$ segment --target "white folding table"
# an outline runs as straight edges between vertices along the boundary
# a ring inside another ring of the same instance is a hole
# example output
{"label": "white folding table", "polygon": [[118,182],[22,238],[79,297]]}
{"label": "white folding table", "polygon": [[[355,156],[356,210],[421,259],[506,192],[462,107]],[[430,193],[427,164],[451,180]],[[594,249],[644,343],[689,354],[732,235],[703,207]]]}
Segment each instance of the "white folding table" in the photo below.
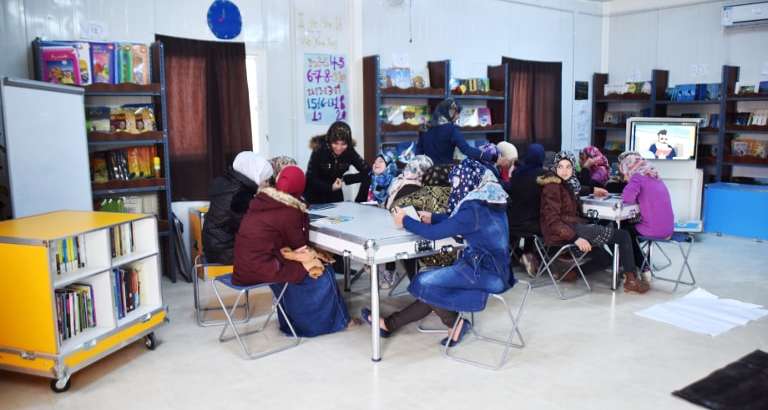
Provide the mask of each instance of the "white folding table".
{"label": "white folding table", "polygon": [[372,359],[375,363],[381,360],[379,327],[377,319],[380,315],[377,265],[384,263],[433,255],[442,252],[449,252],[462,245],[453,238],[449,238],[433,241],[408,232],[395,226],[391,214],[386,210],[373,206],[350,202],[341,202],[309,209],[311,220],[310,224],[309,241],[313,246],[343,257],[345,268],[345,288],[348,284],[350,262],[355,261],[370,267],[372,328]]}
{"label": "white folding table", "polygon": [[[612,195],[602,198],[597,198],[590,195],[581,197],[582,209],[583,214],[589,218],[613,221],[619,230],[621,227],[621,221],[632,219],[639,215],[639,206],[635,204],[630,205],[624,204],[621,195]],[[619,252],[618,245],[614,244],[613,252],[612,281],[611,288],[614,292],[617,288],[619,263]]]}

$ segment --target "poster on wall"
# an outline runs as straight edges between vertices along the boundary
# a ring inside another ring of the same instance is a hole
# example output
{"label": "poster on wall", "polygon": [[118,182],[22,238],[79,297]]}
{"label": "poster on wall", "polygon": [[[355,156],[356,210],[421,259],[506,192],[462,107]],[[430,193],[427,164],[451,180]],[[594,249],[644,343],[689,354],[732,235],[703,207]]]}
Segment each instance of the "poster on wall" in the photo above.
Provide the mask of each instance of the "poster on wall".
{"label": "poster on wall", "polygon": [[344,55],[338,54],[327,54],[309,53],[304,55],[304,109],[306,122],[312,124],[330,124],[336,121],[347,121],[347,109],[348,97],[347,80],[348,74],[347,61]]}

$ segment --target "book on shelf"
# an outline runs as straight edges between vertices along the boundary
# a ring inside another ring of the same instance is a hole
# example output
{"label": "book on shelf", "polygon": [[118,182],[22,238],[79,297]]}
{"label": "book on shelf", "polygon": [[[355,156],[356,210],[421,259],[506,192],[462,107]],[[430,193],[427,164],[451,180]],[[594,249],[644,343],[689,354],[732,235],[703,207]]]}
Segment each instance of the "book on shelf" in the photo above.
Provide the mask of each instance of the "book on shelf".
{"label": "book on shelf", "polygon": [[149,193],[144,194],[104,198],[94,203],[94,210],[106,212],[137,213],[159,215],[159,198],[157,193]]}
{"label": "book on shelf", "polygon": [[768,158],[768,141],[754,139],[736,138],[731,141],[731,152],[734,157],[751,157],[758,158],[763,160]]}
{"label": "book on shelf", "polygon": [[124,43],[120,43],[116,45],[117,51],[117,74],[116,83],[150,84],[150,60],[148,47],[144,44]]}
{"label": "book on shelf", "polygon": [[682,118],[690,118],[697,119],[699,122],[699,128],[703,128],[708,126],[709,120],[706,114],[698,113],[683,113],[679,115]]}
{"label": "book on shelf", "polygon": [[630,111],[606,111],[603,116],[603,124],[624,125],[627,119],[632,117],[643,116],[642,112]]}
{"label": "book on shelf", "polygon": [[768,125],[768,110],[759,110],[751,112],[748,123],[749,126],[764,126]]}
{"label": "book on shelf", "polygon": [[414,70],[412,73],[411,83],[414,88],[430,88],[430,81],[428,67],[424,66],[422,69]]}
{"label": "book on shelf", "polygon": [[126,223],[111,227],[109,233],[113,258],[124,256],[134,252],[135,251],[134,228],[132,223]]}
{"label": "book on shelf", "polygon": [[115,83],[116,57],[114,43],[91,43],[91,55],[93,79],[93,83],[102,83],[111,84]]}
{"label": "book on shelf", "polygon": [[397,125],[406,124],[418,126],[424,125],[428,122],[430,117],[428,107],[425,105],[381,105],[379,112],[379,116],[384,123],[392,125]]}
{"label": "book on shelf", "polygon": [[453,78],[449,80],[449,87],[452,92],[456,94],[464,94],[468,92],[475,93],[479,92],[486,93],[490,91],[490,82],[488,78]]}
{"label": "book on shelf", "polygon": [[736,82],[735,84],[734,91],[736,95],[746,95],[755,94],[758,92],[760,85],[759,83],[751,82],[745,82]]}
{"label": "book on shelf", "polygon": [[[137,104],[125,104],[121,106],[102,107],[100,113],[107,107],[109,110],[109,131],[116,132],[140,133],[146,131],[154,131],[156,127],[154,111],[154,105],[147,103],[141,103]],[[86,111],[87,116],[89,111]]]}
{"label": "book on shelf", "polygon": [[458,121],[458,125],[461,127],[470,127],[487,126],[491,125],[491,115],[490,110],[487,106],[473,105],[468,105],[462,107]]}
{"label": "book on shelf", "polygon": [[93,286],[89,284],[76,283],[54,291],[55,298],[57,327],[59,335],[59,341],[62,342],[78,335],[86,330],[97,326],[96,313],[94,302]]}
{"label": "book on shelf", "polygon": [[750,121],[751,113],[749,112],[737,112],[734,116],[734,124],[738,126],[748,126]]}
{"label": "book on shelf", "polygon": [[78,270],[85,267],[87,263],[86,256],[86,243],[84,235],[76,235],[78,236],[69,237],[52,241],[50,247],[52,251],[52,265],[56,272],[57,276],[66,273]]}
{"label": "book on shelf", "polygon": [[708,117],[708,126],[712,128],[718,128],[720,127],[719,114],[717,113],[710,113]]}
{"label": "book on shelf", "polygon": [[41,81],[84,86],[96,83],[114,84],[123,83],[150,84],[151,60],[149,46],[145,44],[133,43],[90,42],[82,41],[44,41],[39,42],[40,47]]}
{"label": "book on shelf", "polygon": [[768,94],[768,80],[763,80],[765,81],[760,81],[758,85],[758,93],[761,94]]}
{"label": "book on shelf", "polygon": [[641,82],[628,82],[620,84],[605,84],[603,87],[603,92],[604,96],[616,95],[635,94],[651,94],[651,83],[648,81],[643,81]]}
{"label": "book on shelf", "polygon": [[134,267],[126,267],[124,268],[116,268],[112,269],[113,300],[118,315],[118,319],[122,319],[128,314],[141,306],[141,283],[139,279],[139,271]]}
{"label": "book on shelf", "polygon": [[133,147],[116,150],[94,152],[90,154],[91,177],[93,182],[100,183],[106,182],[110,180],[119,180],[124,181],[140,179],[159,178],[160,174],[154,165],[159,159],[156,145]]}
{"label": "book on shelf", "polygon": [[384,86],[388,88],[394,87],[399,88],[410,88],[412,83],[411,74],[410,68],[404,67],[392,67],[384,70]]}

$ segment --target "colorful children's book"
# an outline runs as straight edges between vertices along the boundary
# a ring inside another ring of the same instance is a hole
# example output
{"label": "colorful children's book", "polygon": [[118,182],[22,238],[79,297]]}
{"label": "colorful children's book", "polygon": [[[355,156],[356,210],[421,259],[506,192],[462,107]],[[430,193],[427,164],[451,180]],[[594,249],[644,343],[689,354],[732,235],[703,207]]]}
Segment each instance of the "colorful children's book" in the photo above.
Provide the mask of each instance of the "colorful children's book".
{"label": "colorful children's book", "polygon": [[131,65],[132,75],[132,82],[136,84],[150,84],[150,58],[148,46],[144,44],[134,44],[131,48],[131,55],[132,61]]}
{"label": "colorful children's book", "polygon": [[393,67],[385,70],[386,83],[387,87],[410,88],[411,86],[411,73],[409,68],[397,67]]}
{"label": "colorful children's book", "polygon": [[492,125],[491,120],[491,113],[489,108],[487,107],[479,107],[478,110],[479,125],[483,127]]}
{"label": "colorful children's book", "polygon": [[117,83],[129,83],[133,82],[133,70],[132,65],[133,61],[132,56],[132,44],[121,43],[117,45]]}
{"label": "colorful children's book", "polygon": [[75,84],[84,85],[92,84],[91,63],[90,43],[86,42],[66,41],[43,41],[40,48],[44,51],[51,48],[66,47],[70,47],[74,49],[76,56],[79,82],[75,82]]}
{"label": "colorful children's book", "polygon": [[48,82],[61,84],[80,85],[80,78],[79,65],[76,51],[74,47],[68,46],[53,46],[42,48],[41,52],[43,81]]}
{"label": "colorful children's book", "polygon": [[112,84],[116,83],[115,78],[115,62],[116,56],[114,43],[91,43],[91,54],[93,81],[95,83],[105,83]]}

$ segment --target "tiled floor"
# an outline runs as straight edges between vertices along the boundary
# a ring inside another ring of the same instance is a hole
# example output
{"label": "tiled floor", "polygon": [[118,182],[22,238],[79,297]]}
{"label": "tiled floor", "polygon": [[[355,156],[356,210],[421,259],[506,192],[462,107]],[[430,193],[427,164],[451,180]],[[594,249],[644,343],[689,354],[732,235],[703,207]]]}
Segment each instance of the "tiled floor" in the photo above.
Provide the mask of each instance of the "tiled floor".
{"label": "tiled floor", "polygon": [[[756,349],[768,350],[768,319],[761,320],[714,338],[691,333],[638,317],[632,312],[683,295],[689,288],[683,287],[673,296],[670,285],[654,281],[651,292],[642,296],[611,293],[608,272],[590,276],[595,288],[592,294],[567,301],[558,300],[551,288],[536,289],[529,299],[521,326],[528,346],[520,351],[513,351],[509,363],[499,372],[477,369],[442,358],[437,344],[442,335],[418,333],[412,325],[383,343],[383,361],[377,365],[370,361],[370,333],[367,327],[356,327],[340,333],[304,341],[298,348],[256,361],[243,360],[235,343],[219,344],[217,328],[199,328],[193,322],[191,285],[164,283],[165,295],[172,321],[156,333],[161,343],[155,351],[149,351],[139,342],[73,375],[71,391],[53,395],[45,379],[0,371],[0,409],[184,409],[387,409],[508,408],[565,409],[670,409],[695,407],[669,394]],[[742,239],[701,235],[690,260],[700,286],[717,295],[768,306],[768,244]],[[348,298],[353,316],[366,304],[366,283],[357,282]],[[498,305],[494,305],[479,318],[479,325],[487,329],[498,328],[502,323]],[[381,299],[384,313],[409,303],[408,296]],[[464,353],[490,354],[489,349],[466,344]],[[253,296],[258,309],[263,309],[269,298],[264,294]],[[507,296],[511,302],[518,299],[521,290],[515,287]],[[282,339],[273,328],[267,335],[273,343]],[[257,336],[253,346],[265,341]]]}

